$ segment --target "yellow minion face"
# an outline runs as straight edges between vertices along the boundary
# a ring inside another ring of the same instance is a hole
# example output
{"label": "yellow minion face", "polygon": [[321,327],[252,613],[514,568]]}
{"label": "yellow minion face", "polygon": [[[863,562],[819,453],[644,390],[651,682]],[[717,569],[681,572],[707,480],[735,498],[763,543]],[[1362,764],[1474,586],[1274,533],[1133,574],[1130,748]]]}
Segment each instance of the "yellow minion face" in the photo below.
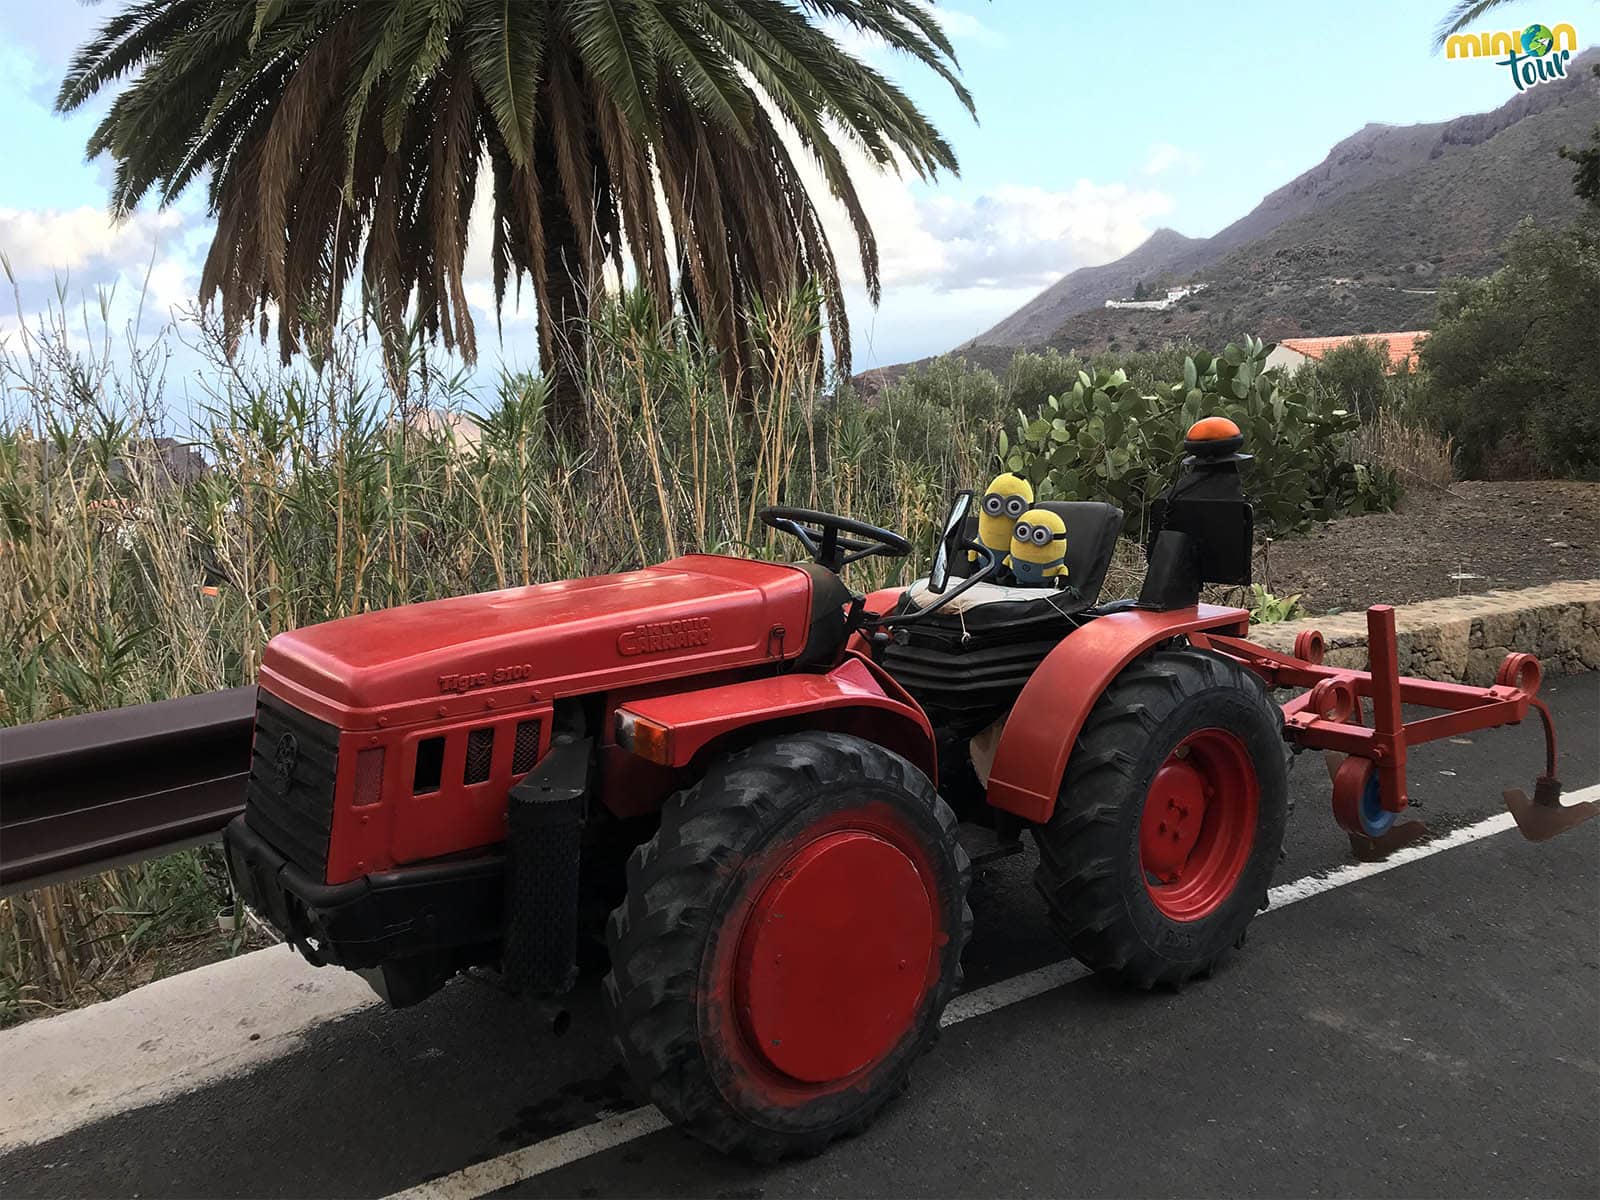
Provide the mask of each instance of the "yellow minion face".
{"label": "yellow minion face", "polygon": [[1058,514],[1045,509],[1033,508],[1023,513],[1014,526],[1007,563],[1018,582],[1023,584],[1044,583],[1067,574],[1065,563],[1067,533],[1064,521]]}
{"label": "yellow minion face", "polygon": [[1003,473],[992,480],[982,498],[978,526],[978,540],[987,548],[1002,556],[1011,548],[1013,529],[1017,520],[1031,507],[1034,497],[1032,486],[1026,479],[1011,473]]}

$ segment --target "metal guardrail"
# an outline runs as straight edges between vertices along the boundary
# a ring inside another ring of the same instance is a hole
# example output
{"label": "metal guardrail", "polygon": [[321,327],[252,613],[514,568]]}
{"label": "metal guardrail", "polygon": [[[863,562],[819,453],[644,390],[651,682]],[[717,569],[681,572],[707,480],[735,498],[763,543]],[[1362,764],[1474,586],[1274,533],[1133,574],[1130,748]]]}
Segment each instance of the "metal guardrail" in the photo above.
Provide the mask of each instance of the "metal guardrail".
{"label": "metal guardrail", "polygon": [[153,857],[215,838],[244,805],[256,688],[245,687],[0,730],[0,896],[85,875],[110,866]]}

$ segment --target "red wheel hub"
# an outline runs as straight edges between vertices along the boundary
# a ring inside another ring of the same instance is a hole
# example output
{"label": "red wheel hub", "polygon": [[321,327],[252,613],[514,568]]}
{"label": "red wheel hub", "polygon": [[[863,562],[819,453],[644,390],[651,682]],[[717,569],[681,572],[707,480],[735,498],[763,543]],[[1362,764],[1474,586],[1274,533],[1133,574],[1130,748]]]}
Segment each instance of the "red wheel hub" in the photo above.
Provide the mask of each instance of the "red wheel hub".
{"label": "red wheel hub", "polygon": [[1185,759],[1169,758],[1154,777],[1144,809],[1141,836],[1141,859],[1145,872],[1165,883],[1175,882],[1179,877],[1200,834],[1206,809],[1206,781],[1199,771]]}
{"label": "red wheel hub", "polygon": [[1217,909],[1232,892],[1249,859],[1254,840],[1259,804],[1259,783],[1247,750],[1236,736],[1222,729],[1202,729],[1185,738],[1156,772],[1144,802],[1139,839],[1140,866],[1149,895],[1163,914],[1177,921],[1199,920]]}
{"label": "red wheel hub", "polygon": [[888,1054],[912,1024],[920,1006],[937,950],[935,903],[915,864],[901,849],[874,833],[848,829],[827,833],[800,848],[777,867],[756,902],[740,938],[736,980],[737,1003],[745,1036],[764,1062],[791,1079],[813,1085],[842,1080]]}

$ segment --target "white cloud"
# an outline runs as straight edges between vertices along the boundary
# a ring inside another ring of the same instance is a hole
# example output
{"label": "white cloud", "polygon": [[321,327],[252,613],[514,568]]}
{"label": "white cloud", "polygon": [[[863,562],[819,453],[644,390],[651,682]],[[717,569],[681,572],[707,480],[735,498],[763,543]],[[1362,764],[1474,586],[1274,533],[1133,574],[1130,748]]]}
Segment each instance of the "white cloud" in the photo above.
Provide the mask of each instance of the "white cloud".
{"label": "white cloud", "polygon": [[[950,41],[958,47],[962,44],[1004,45],[1005,37],[971,13],[927,0],[919,0],[920,5],[938,21]],[[827,17],[818,22],[842,48],[854,56],[882,69],[897,61],[886,43],[875,35],[864,33],[850,23],[839,18]]]}
{"label": "white cloud", "polygon": [[1162,174],[1175,169],[1180,169],[1191,174],[1198,172],[1203,164],[1200,155],[1168,143],[1153,143],[1150,148],[1148,156],[1142,169],[1145,174],[1152,175]]}
{"label": "white cloud", "polygon": [[116,15],[112,6],[71,3],[66,0],[55,0],[33,18],[15,20],[8,29],[5,48],[27,61],[12,68],[21,75],[25,92],[37,102],[52,101],[71,60],[78,49],[93,38],[102,26]]}
{"label": "white cloud", "polygon": [[[840,148],[878,242],[883,303],[876,313],[868,303],[854,232],[843,208],[829,196],[818,172],[791,136],[785,139],[822,214],[848,296],[855,343],[863,361],[892,361],[965,340],[1071,270],[1116,259],[1144,241],[1173,203],[1165,192],[1137,185],[1081,180],[1062,190],[1003,183],[969,199],[947,196],[900,176],[875,169],[863,154],[846,143]],[[481,191],[474,209],[465,266],[467,298],[479,323],[480,346],[486,349],[495,341],[490,257],[491,227],[487,192]],[[503,322],[507,347],[531,336],[534,311],[530,289],[524,288],[519,304],[509,288]]]}
{"label": "white cloud", "polygon": [[183,241],[187,218],[176,210],[137,212],[121,223],[113,222],[105,210],[86,205],[72,210],[39,210],[0,208],[0,253],[4,254],[14,274],[20,278],[47,277],[59,272],[87,272],[94,280],[102,282],[123,271],[142,271],[158,260],[164,250],[176,250]]}
{"label": "white cloud", "polygon": [[857,289],[847,295],[853,350],[853,368],[857,371],[919,358],[929,354],[947,351],[970,340],[978,332],[991,326],[1036,296],[1039,289],[1032,286],[1020,289],[974,288],[943,290],[910,284],[886,291],[881,306],[874,309]]}
{"label": "white cloud", "polygon": [[942,289],[1041,286],[1078,267],[1112,260],[1128,252],[1150,235],[1152,219],[1170,211],[1173,202],[1163,193],[1117,183],[1101,184],[1083,178],[1065,191],[1007,184],[989,190],[970,201],[935,196],[918,204],[923,230],[942,247],[944,260],[938,272],[920,272],[913,281],[932,282]]}
{"label": "white cloud", "polygon": [[139,317],[139,334],[149,334],[169,322],[174,312],[196,301],[199,272],[198,253],[210,231],[208,220],[176,210],[137,212],[125,221],[114,224],[102,208],[84,206],[65,210],[0,208],[0,251],[16,291],[0,309],[0,341],[14,339],[21,323],[31,328],[48,323],[47,310],[60,309],[95,329],[101,328],[101,295],[109,301],[103,312],[105,325],[121,331]]}
{"label": "white cloud", "polygon": [[[923,213],[905,178],[877,169],[866,156],[851,144],[843,144],[840,149],[863,209],[877,240],[881,280],[885,287],[939,273],[945,262],[945,248],[924,223]],[[845,283],[865,286],[854,230],[844,206],[833,198],[814,164],[788,135],[784,138],[821,216]]]}
{"label": "white cloud", "polygon": [[[846,146],[845,160],[878,241],[881,277],[886,293],[895,288],[920,287],[943,291],[966,289],[1038,289],[1077,267],[1110,261],[1131,250],[1151,234],[1155,219],[1172,210],[1172,199],[1162,191],[1120,183],[1099,183],[1084,178],[1061,190],[1002,183],[968,199],[944,195],[873,167],[864,155]],[[863,283],[854,237],[844,209],[827,194],[811,163],[802,161],[802,174],[820,209],[847,285]]]}
{"label": "white cloud", "polygon": [[1003,45],[1006,39],[1002,34],[988,26],[976,15],[941,4],[935,5],[924,0],[922,6],[935,16],[952,42],[970,42],[994,46]]}

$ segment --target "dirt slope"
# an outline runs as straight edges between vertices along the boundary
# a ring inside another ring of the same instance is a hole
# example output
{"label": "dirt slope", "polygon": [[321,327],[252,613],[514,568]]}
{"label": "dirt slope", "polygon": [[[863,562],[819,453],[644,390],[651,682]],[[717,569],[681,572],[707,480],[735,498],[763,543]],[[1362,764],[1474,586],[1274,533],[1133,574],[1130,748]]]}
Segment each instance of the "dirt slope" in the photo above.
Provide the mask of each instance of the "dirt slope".
{"label": "dirt slope", "polygon": [[1372,603],[1405,603],[1451,595],[1539,585],[1559,580],[1600,578],[1600,484],[1557,481],[1459,482],[1446,494],[1411,488],[1399,512],[1344,519],[1320,527],[1307,536],[1276,540],[1257,561],[1257,579],[1277,595],[1303,593],[1303,603],[1314,613],[1360,608]]}

